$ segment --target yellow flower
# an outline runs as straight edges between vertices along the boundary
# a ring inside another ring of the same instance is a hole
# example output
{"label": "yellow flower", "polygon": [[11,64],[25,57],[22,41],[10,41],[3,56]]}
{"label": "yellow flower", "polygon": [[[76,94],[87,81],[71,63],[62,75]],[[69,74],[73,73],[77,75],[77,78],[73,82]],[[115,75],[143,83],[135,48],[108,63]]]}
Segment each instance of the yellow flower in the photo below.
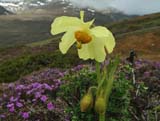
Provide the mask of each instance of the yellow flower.
{"label": "yellow flower", "polygon": [[77,43],[78,53],[78,54],[80,58],[85,60],[90,59],[94,59],[99,62],[105,61],[106,53],[105,48],[109,54],[110,53],[112,52],[114,47],[115,47],[115,40],[112,34],[107,28],[100,26],[95,27],[91,28],[92,23],[93,25],[94,20],[88,22],[84,22],[84,13],[82,10],[80,13],[80,19],[76,17],[71,17],[65,16],[57,17],[54,21],[51,26],[51,34],[55,35],[61,33],[65,32],[64,36],[63,36],[59,45],[60,50],[64,55],[68,50],[75,42]]}

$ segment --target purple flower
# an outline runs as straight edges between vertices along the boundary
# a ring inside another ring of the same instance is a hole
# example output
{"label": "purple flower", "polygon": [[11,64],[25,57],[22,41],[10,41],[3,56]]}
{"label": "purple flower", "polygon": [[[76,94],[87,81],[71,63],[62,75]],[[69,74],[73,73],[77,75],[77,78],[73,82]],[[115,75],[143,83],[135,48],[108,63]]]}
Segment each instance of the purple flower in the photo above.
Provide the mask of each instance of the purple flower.
{"label": "purple flower", "polygon": [[32,87],[34,88],[38,88],[41,87],[41,84],[36,82],[34,83],[32,83]]}
{"label": "purple flower", "polygon": [[38,99],[32,99],[32,102],[34,102]]}
{"label": "purple flower", "polygon": [[16,106],[20,108],[23,107],[23,104],[19,102],[16,102]]}
{"label": "purple flower", "polygon": [[30,90],[25,93],[28,95],[30,95],[31,94],[33,90]]}
{"label": "purple flower", "polygon": [[22,112],[22,117],[25,119],[29,118],[29,113],[27,112]]}
{"label": "purple flower", "polygon": [[4,114],[0,114],[0,118],[5,118],[5,115]]}
{"label": "purple flower", "polygon": [[59,71],[59,76],[64,77],[64,73],[60,72]]}
{"label": "purple flower", "polygon": [[41,93],[40,92],[36,92],[35,94],[35,98],[37,98],[41,97]]}
{"label": "purple flower", "polygon": [[47,96],[44,95],[40,98],[42,102],[46,102],[47,98],[48,100]]}
{"label": "purple flower", "polygon": [[14,106],[14,104],[12,103],[8,104],[7,103],[7,108],[15,107]]}
{"label": "purple flower", "polygon": [[150,75],[150,72],[146,71],[145,73],[144,71],[144,76],[147,77],[151,76]]}
{"label": "purple flower", "polygon": [[14,106],[13,106],[10,108],[9,109],[10,112],[14,112],[15,110]]}
{"label": "purple flower", "polygon": [[8,96],[4,93],[3,96],[5,98]]}
{"label": "purple flower", "polygon": [[52,87],[45,83],[44,82],[45,89],[50,90],[51,92],[52,88]]}
{"label": "purple flower", "polygon": [[14,86],[14,85],[15,84],[11,83],[7,86],[12,89]]}
{"label": "purple flower", "polygon": [[19,92],[18,95],[19,97],[21,94],[21,92]]}
{"label": "purple flower", "polygon": [[53,110],[55,107],[52,102],[49,102],[47,105],[48,110]]}
{"label": "purple flower", "polygon": [[77,71],[81,70],[84,66],[85,65],[79,65],[71,69],[73,71]]}
{"label": "purple flower", "polygon": [[25,86],[23,85],[17,85],[16,88],[16,90],[20,90],[25,88]]}
{"label": "purple flower", "polygon": [[11,103],[12,102],[14,102],[14,97],[12,95],[10,98]]}
{"label": "purple flower", "polygon": [[9,102],[14,102],[18,100],[18,98],[14,98],[12,95],[9,100],[11,101]]}

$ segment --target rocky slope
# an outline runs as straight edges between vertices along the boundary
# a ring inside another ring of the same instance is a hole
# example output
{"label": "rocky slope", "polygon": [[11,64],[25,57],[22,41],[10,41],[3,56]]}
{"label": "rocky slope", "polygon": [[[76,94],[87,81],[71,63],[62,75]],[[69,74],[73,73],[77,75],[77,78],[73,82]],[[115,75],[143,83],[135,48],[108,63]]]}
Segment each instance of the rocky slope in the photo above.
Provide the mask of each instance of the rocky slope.
{"label": "rocky slope", "polygon": [[5,7],[0,6],[0,15],[6,15],[11,14],[13,13],[9,11],[4,8]]}

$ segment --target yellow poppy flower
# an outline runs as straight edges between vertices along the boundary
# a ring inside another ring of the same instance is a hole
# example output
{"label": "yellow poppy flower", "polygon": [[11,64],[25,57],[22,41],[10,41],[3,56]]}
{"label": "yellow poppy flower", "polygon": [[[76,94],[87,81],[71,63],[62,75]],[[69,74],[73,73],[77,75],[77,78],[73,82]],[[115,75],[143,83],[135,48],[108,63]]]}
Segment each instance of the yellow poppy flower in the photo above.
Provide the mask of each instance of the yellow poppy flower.
{"label": "yellow poppy flower", "polygon": [[80,58],[85,60],[90,59],[94,59],[99,62],[103,62],[104,61],[106,56],[106,53],[105,48],[109,54],[110,53],[112,52],[114,47],[115,47],[115,40],[111,32],[106,28],[101,26],[91,27],[92,23],[93,25],[94,20],[88,22],[84,22],[84,11],[81,11],[80,14],[80,19],[76,17],[71,17],[65,16],[57,17],[54,21],[51,26],[51,34],[55,35],[61,33],[65,32],[64,36],[63,36],[59,45],[60,50],[64,55],[68,50],[75,42],[77,43],[78,53],[78,54]]}

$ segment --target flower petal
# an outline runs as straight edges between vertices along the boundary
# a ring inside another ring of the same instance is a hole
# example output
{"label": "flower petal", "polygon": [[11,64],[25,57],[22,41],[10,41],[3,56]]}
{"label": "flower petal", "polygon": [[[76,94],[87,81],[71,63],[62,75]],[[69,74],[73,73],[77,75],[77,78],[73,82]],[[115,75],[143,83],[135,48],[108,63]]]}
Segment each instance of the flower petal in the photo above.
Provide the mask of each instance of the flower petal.
{"label": "flower petal", "polygon": [[91,32],[92,34],[97,37],[104,37],[108,36],[110,32],[106,27],[98,26],[93,28],[92,27]]}
{"label": "flower petal", "polygon": [[104,39],[105,45],[106,50],[107,48],[108,53],[111,53],[113,50],[116,44],[115,41],[115,39],[112,33],[110,32],[107,38]]}
{"label": "flower petal", "polygon": [[84,23],[87,28],[91,28],[90,27],[93,23],[95,20],[95,19],[92,20]]}
{"label": "flower petal", "polygon": [[107,49],[108,53],[111,53],[112,52],[114,47],[115,47],[115,40],[113,35],[107,28],[100,26],[96,26],[98,27],[93,27],[95,28],[91,29],[91,32],[94,36],[104,38],[105,48]]}
{"label": "flower petal", "polygon": [[106,55],[105,51],[104,46],[103,38],[100,38],[94,37],[92,41],[88,44],[83,44],[81,49],[78,50],[79,57],[85,60],[90,59],[94,59],[99,62],[103,62],[105,59]]}
{"label": "flower petal", "polygon": [[80,11],[80,17],[81,21],[84,21],[84,11]]}
{"label": "flower petal", "polygon": [[80,26],[84,26],[81,28],[85,29],[89,29],[90,27],[93,23],[95,19],[92,20],[87,22],[84,22],[84,11],[80,11],[80,20],[81,20],[83,24]]}
{"label": "flower petal", "polygon": [[80,49],[78,49],[78,54],[81,59],[85,60],[90,59],[94,59],[94,57],[93,53],[90,49],[88,45],[89,44],[82,44],[82,48]]}
{"label": "flower petal", "polygon": [[75,27],[81,25],[82,23],[82,22],[79,18],[75,17],[61,16],[63,17],[57,17],[51,25],[51,34],[55,35],[60,33],[65,32],[71,27]]}
{"label": "flower petal", "polygon": [[76,41],[74,36],[74,32],[73,31],[70,31],[66,32],[62,38],[62,40],[59,44],[59,48],[62,53],[65,54],[68,50],[74,43]]}

